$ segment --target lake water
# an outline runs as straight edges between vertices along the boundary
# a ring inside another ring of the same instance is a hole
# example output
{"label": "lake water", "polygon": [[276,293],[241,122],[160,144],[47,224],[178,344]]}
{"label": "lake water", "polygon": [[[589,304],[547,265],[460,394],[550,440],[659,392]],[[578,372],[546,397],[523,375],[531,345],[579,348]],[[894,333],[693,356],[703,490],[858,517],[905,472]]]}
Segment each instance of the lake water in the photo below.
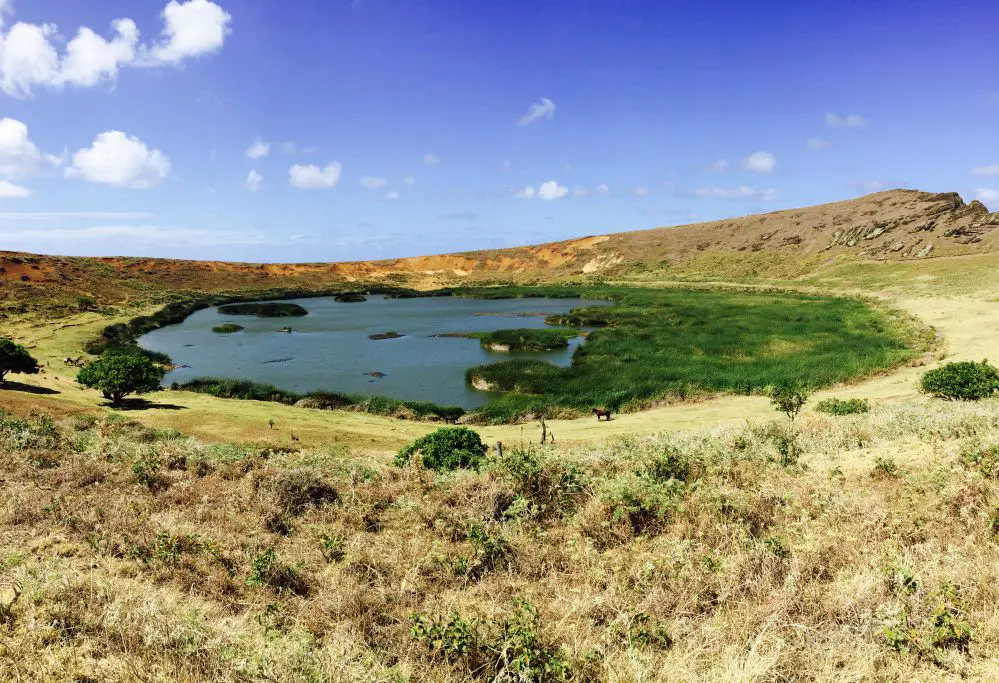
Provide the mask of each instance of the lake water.
{"label": "lake water", "polygon": [[[372,296],[364,303],[336,303],[331,297],[293,300],[310,311],[306,317],[261,319],[253,316],[222,316],[215,307],[198,311],[181,323],[156,330],[138,339],[142,348],[167,353],[178,367],[165,376],[164,384],[181,383],[200,376],[218,376],[252,380],[299,392],[325,390],[417,400],[474,408],[487,402],[492,396],[467,386],[463,375],[469,367],[514,358],[534,358],[567,366],[582,337],[571,340],[569,349],[537,353],[497,353],[483,350],[477,339],[434,337],[443,333],[545,327],[543,316],[525,315],[535,313],[566,313],[577,307],[609,305],[606,301],[542,298],[485,300],[451,297],[396,299]],[[216,334],[211,328],[226,321],[242,325],[246,330],[232,334]],[[406,336],[397,339],[371,340],[367,336],[392,331]],[[278,332],[285,325],[294,328],[291,334]],[[382,373],[386,376],[375,378],[365,373]]]}

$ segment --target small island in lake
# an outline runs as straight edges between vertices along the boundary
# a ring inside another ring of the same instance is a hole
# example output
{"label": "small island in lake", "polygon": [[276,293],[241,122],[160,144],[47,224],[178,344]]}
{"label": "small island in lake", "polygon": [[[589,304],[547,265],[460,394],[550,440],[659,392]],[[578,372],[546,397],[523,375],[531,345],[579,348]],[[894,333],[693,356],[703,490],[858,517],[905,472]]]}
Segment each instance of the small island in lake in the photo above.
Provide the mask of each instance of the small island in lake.
{"label": "small island in lake", "polygon": [[397,339],[406,336],[395,331],[386,332],[373,334],[368,336],[369,340],[378,340]]}
{"label": "small island in lake", "polygon": [[367,298],[363,294],[357,293],[345,293],[334,296],[334,301],[342,303],[355,303],[366,302]]}
{"label": "small island in lake", "polygon": [[222,305],[218,309],[219,313],[226,315],[253,315],[263,318],[288,317],[299,317],[308,315],[308,311],[298,304],[282,302],[267,302],[263,303],[239,303]]}
{"label": "small island in lake", "polygon": [[567,348],[569,340],[581,335],[580,330],[573,328],[548,328],[534,329],[521,328],[500,330],[489,332],[464,332],[444,333],[433,336],[442,337],[478,339],[485,350],[500,352],[522,351],[531,352],[541,352]]}
{"label": "small island in lake", "polygon": [[223,324],[213,327],[212,332],[219,334],[229,334],[239,332],[245,329],[243,326],[233,323],[223,323]]}

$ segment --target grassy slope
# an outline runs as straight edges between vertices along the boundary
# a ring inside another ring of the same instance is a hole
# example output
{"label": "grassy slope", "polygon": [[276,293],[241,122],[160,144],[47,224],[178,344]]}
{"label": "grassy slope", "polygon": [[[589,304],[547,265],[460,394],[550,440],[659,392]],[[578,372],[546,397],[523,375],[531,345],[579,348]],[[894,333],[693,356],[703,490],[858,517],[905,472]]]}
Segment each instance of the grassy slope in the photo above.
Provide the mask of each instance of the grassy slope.
{"label": "grassy slope", "polygon": [[[389,467],[389,457],[329,445],[263,456],[260,446],[211,445],[156,432],[130,421],[73,419],[61,424],[4,422],[0,427],[0,611],[7,645],[0,652],[0,679],[9,680],[281,681],[464,681],[495,658],[447,656],[410,635],[413,614],[444,621],[456,614],[493,643],[562,662],[582,680],[773,680],[803,675],[820,680],[989,680],[998,676],[999,626],[994,568],[997,483],[960,459],[976,443],[999,443],[998,405],[937,404],[878,407],[868,416],[838,419],[808,414],[798,422],[805,454],[798,465],[781,466],[775,444],[784,422],[612,441],[591,447],[536,450],[534,458],[492,464],[485,472],[439,476]],[[487,623],[511,619],[519,598],[536,608],[539,622],[525,621],[504,642]],[[682,483],[654,479],[649,465],[665,454]]]}

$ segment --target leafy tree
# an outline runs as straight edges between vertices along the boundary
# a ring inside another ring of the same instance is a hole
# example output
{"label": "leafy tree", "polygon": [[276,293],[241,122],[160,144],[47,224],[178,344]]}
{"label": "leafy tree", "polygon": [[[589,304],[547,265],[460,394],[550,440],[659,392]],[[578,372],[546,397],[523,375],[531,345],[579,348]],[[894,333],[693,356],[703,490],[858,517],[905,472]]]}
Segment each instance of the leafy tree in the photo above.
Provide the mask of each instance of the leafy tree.
{"label": "leafy tree", "polygon": [[921,379],[921,390],[925,393],[947,400],[975,401],[989,397],[999,389],[999,370],[984,360],[979,363],[966,361],[949,363],[926,373]]}
{"label": "leafy tree", "polygon": [[158,390],[164,372],[148,359],[140,355],[112,354],[85,366],[78,375],[77,381],[84,386],[102,391],[103,396],[116,406],[120,405],[124,397],[130,394],[142,394]]}
{"label": "leafy tree", "polygon": [[97,303],[94,297],[86,295],[82,295],[77,298],[77,305],[80,311],[92,311],[97,309]]}
{"label": "leafy tree", "polygon": [[25,347],[7,339],[0,339],[0,383],[4,383],[6,373],[38,374],[39,370],[37,362],[28,352]]}
{"label": "leafy tree", "polygon": [[770,396],[772,405],[779,411],[783,413],[793,422],[803,407],[807,400],[808,396],[806,392],[799,388],[791,386],[778,386],[772,390]]}
{"label": "leafy tree", "polygon": [[477,469],[487,452],[487,447],[482,441],[478,433],[466,427],[450,427],[439,429],[417,440],[400,450],[395,459],[395,464],[400,467],[406,465],[414,455],[419,455],[423,466],[428,469],[447,471],[463,468]]}

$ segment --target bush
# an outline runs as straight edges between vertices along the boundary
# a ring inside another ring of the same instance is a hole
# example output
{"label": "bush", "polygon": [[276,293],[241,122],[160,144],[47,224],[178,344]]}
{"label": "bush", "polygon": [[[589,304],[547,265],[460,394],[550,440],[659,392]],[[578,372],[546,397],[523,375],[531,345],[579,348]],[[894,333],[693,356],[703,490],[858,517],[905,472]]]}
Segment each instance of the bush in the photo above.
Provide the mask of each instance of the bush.
{"label": "bush", "polygon": [[97,310],[97,301],[91,296],[84,295],[77,298],[77,304],[78,308],[81,312]]}
{"label": "bush", "polygon": [[999,389],[999,370],[984,360],[979,363],[965,361],[949,363],[926,373],[921,380],[921,390],[929,395],[947,400],[975,401],[989,397]]}
{"label": "bush", "polygon": [[225,323],[213,327],[212,332],[219,334],[229,334],[239,332],[245,329],[243,326],[233,323]]}
{"label": "bush", "polygon": [[842,399],[830,398],[819,402],[815,407],[815,411],[836,416],[867,413],[871,410],[868,399],[861,399],[857,398],[849,399]]}
{"label": "bush", "polygon": [[477,469],[486,456],[487,448],[477,432],[465,427],[450,427],[439,429],[417,440],[400,450],[395,459],[395,465],[401,467],[409,463],[414,455],[419,455],[422,467],[439,471],[449,471],[462,468]]}
{"label": "bush", "polygon": [[104,397],[116,406],[120,405],[124,397],[130,394],[141,394],[159,390],[163,371],[148,359],[142,356],[122,354],[113,354],[91,363],[84,367],[77,376],[78,382],[86,387],[102,391]]}
{"label": "bush", "polygon": [[28,352],[25,347],[7,339],[0,339],[0,384],[5,380],[5,375],[9,373],[24,374],[36,374],[40,371],[37,362]]}

